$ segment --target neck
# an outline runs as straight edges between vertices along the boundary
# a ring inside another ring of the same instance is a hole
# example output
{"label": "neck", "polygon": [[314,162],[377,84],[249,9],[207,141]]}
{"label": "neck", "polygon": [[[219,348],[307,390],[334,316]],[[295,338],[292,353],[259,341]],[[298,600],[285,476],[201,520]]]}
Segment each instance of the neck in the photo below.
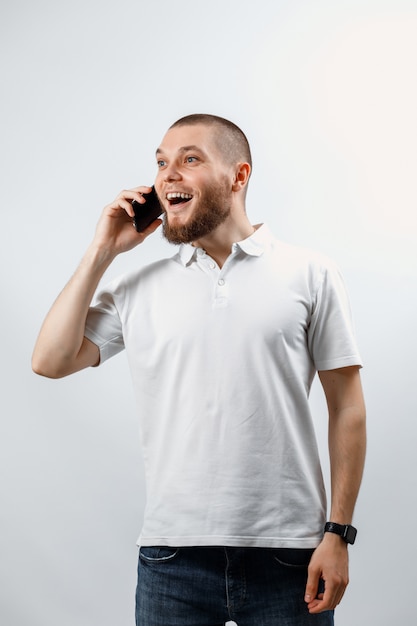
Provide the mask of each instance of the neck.
{"label": "neck", "polygon": [[230,217],[220,225],[212,233],[192,243],[194,246],[203,248],[216,262],[221,268],[230,254],[232,249],[232,245],[237,242],[245,239],[252,235],[255,229],[251,224],[245,213],[237,220]]}

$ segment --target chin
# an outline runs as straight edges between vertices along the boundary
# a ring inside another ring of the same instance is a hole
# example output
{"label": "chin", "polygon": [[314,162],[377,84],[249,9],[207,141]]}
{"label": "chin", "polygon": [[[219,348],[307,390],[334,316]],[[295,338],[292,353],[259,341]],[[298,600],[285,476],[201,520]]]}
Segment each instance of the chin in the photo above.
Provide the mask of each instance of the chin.
{"label": "chin", "polygon": [[167,220],[169,225],[172,226],[186,226],[189,221],[190,223],[191,217],[191,216],[187,214],[179,213],[167,213]]}

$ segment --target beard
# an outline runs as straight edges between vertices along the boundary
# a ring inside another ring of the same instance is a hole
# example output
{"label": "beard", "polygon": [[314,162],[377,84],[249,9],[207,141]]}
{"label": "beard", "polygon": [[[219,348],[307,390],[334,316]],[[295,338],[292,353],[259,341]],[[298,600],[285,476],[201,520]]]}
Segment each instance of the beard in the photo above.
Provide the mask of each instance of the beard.
{"label": "beard", "polygon": [[201,195],[200,199],[187,223],[181,224],[169,223],[166,214],[163,225],[163,235],[169,242],[175,244],[190,243],[208,235],[227,219],[230,214],[231,208],[230,181],[225,180],[221,183],[214,184],[212,183],[207,185]]}

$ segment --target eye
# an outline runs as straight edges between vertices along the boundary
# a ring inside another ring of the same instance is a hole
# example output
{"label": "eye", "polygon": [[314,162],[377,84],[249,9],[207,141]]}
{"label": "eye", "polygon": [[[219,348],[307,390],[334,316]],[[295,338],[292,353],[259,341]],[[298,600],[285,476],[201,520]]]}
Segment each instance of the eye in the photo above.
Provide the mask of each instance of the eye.
{"label": "eye", "polygon": [[192,163],[198,161],[198,158],[194,156],[187,156],[186,158],[186,162],[188,163]]}
{"label": "eye", "polygon": [[161,159],[159,159],[158,161],[157,159],[157,164],[158,168],[161,168],[165,166],[166,165],[166,161],[165,161]]}

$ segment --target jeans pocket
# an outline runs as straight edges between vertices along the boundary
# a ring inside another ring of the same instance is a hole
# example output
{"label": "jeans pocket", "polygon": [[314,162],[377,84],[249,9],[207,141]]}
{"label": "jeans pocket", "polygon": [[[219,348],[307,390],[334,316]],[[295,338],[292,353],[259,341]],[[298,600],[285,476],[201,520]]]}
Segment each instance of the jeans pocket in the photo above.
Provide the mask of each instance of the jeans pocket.
{"label": "jeans pocket", "polygon": [[139,554],[139,558],[148,563],[163,563],[168,562],[175,558],[179,552],[180,548],[176,547],[155,547],[140,547]]}
{"label": "jeans pocket", "polygon": [[297,549],[283,548],[273,549],[273,556],[275,561],[281,565],[285,567],[304,569],[306,569],[310,562],[314,549]]}

